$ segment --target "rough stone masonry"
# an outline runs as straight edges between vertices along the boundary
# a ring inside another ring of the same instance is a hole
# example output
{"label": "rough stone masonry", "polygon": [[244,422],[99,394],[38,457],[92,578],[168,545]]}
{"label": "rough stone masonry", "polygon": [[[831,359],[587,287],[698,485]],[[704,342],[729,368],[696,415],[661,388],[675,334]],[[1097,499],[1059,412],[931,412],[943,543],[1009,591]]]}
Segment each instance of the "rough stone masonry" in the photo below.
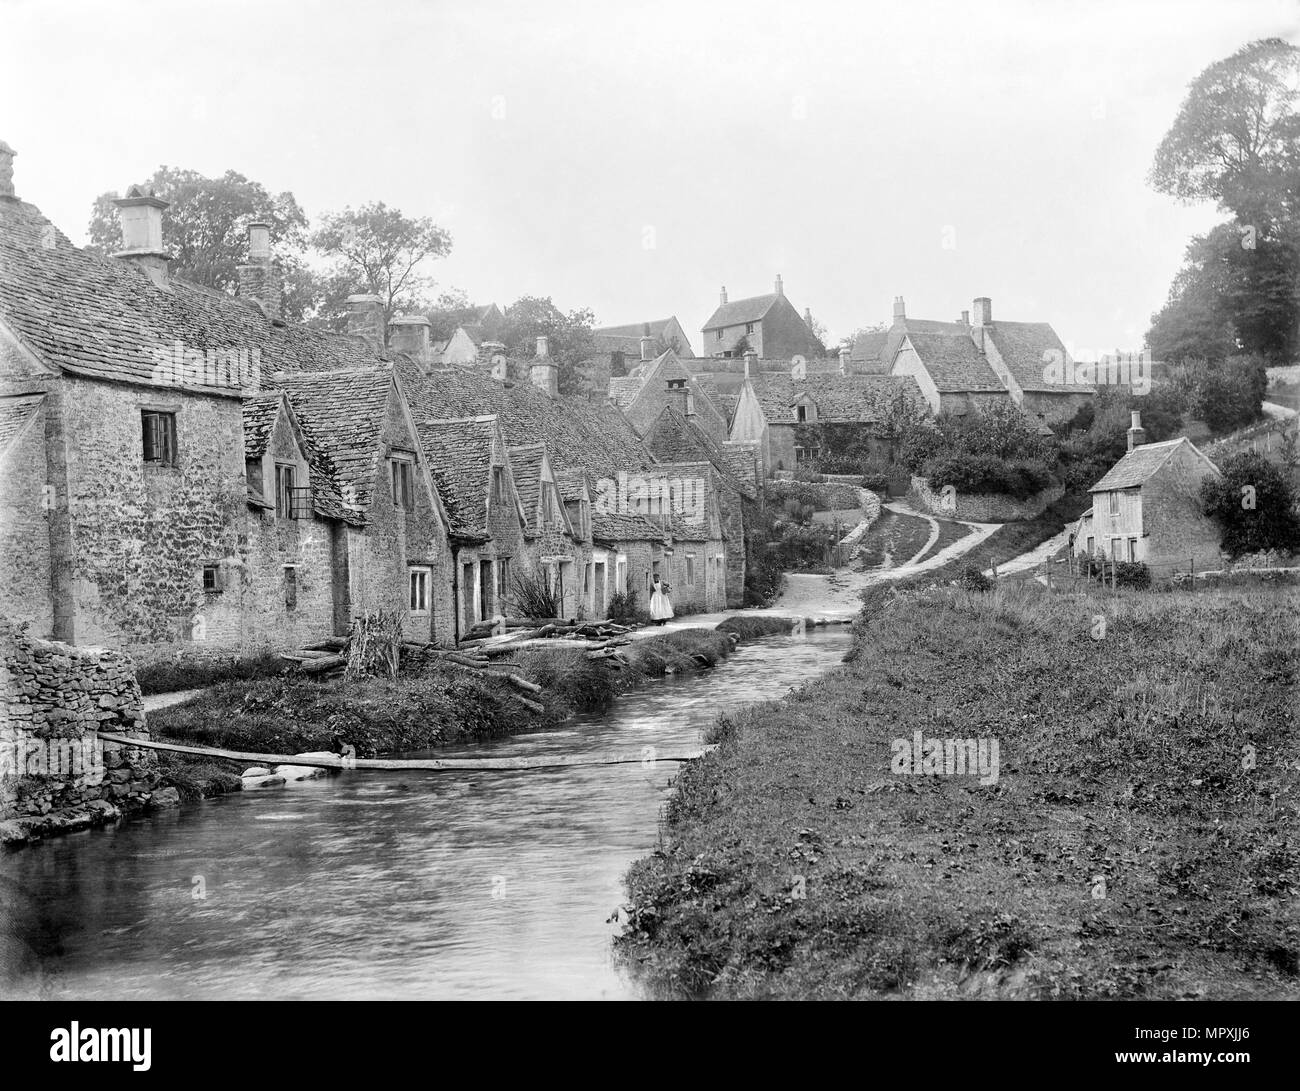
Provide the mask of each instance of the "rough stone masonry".
{"label": "rough stone masonry", "polygon": [[30,636],[26,628],[0,618],[0,842],[17,845],[50,832],[85,828],[117,820],[125,810],[173,805],[178,801],[175,789],[157,789],[157,758],[151,750],[99,740],[101,730],[147,740],[142,700],[131,659],[117,652],[73,646]]}

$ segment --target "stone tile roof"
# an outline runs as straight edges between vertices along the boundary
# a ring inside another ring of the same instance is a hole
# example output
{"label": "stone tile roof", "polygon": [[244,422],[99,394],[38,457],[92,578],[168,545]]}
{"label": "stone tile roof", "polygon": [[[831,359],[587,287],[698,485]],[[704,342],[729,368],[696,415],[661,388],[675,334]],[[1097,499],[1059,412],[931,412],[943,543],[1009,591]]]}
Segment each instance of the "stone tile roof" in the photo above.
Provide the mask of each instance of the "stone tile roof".
{"label": "stone tile roof", "polygon": [[541,471],[543,460],[548,452],[545,442],[508,447],[508,453],[517,491],[526,514],[529,528],[534,530],[540,519]]}
{"label": "stone tile roof", "polygon": [[1054,359],[1062,362],[1066,356],[1065,347],[1049,323],[1008,322],[999,320],[994,322],[988,335],[1016,381],[1025,391],[1055,393],[1095,393],[1096,387],[1090,384],[1066,384],[1049,382],[1043,375],[1050,361],[1043,358],[1046,353],[1059,353]]}
{"label": "stone tile roof", "polygon": [[762,320],[781,296],[773,293],[729,302],[719,306],[701,329],[707,331],[722,327]]}
{"label": "stone tile roof", "polygon": [[494,415],[439,420],[417,418],[417,430],[441,498],[454,530],[465,536],[479,537],[488,535],[488,503],[492,474],[492,456],[495,443],[497,420]]}
{"label": "stone tile roof", "polygon": [[101,257],[76,247],[32,204],[0,197],[0,314],[26,346],[56,367],[85,376],[163,386],[189,385],[232,395],[242,387],[239,369],[226,366],[194,368],[199,382],[190,382],[174,364],[178,343],[184,352],[244,354],[248,372],[353,367],[376,362],[377,354],[361,339],[290,324],[276,325],[246,301],[172,277],[167,291],[156,286],[146,273],[128,261]]}
{"label": "stone tile roof", "polygon": [[661,542],[667,538],[666,531],[638,512],[602,511],[597,503],[593,503],[592,520],[592,531],[593,539],[612,544],[644,541]]}
{"label": "stone tile roof", "polygon": [[301,428],[325,453],[336,470],[344,499],[355,498],[354,509],[366,513],[372,503],[379,462],[379,436],[393,380],[391,364],[374,367],[298,374],[284,378],[281,383]]}
{"label": "stone tile roof", "polygon": [[789,374],[762,373],[751,376],[750,382],[769,423],[794,422],[793,406],[800,397],[806,394],[816,403],[818,423],[873,423],[883,419],[893,399],[902,396],[918,406],[924,405],[919,386],[910,376],[810,374],[804,379],[794,379]]}
{"label": "stone tile roof", "polygon": [[662,336],[674,317],[647,322],[639,322],[621,326],[601,327],[593,330],[593,339],[596,350],[602,352],[621,352],[639,357],[641,339],[648,324],[649,329],[648,336],[658,338]]}
{"label": "stone tile roof", "polygon": [[665,407],[647,433],[645,439],[652,452],[660,462],[683,463],[707,461],[727,485],[751,500],[757,496],[751,476],[749,481],[733,472],[732,465],[722,447],[694,422],[670,405]]}
{"label": "stone tile roof", "polygon": [[245,455],[247,459],[259,458],[265,453],[272,429],[282,401],[282,393],[277,391],[247,398],[243,403],[243,421],[245,441]]}
{"label": "stone tile roof", "polygon": [[1185,436],[1176,439],[1141,445],[1121,458],[1088,492],[1093,493],[1141,486],[1163,466],[1179,447],[1185,444],[1213,466],[1212,462],[1205,456]]}
{"label": "stone tile roof", "polygon": [[919,320],[909,319],[908,337],[938,390],[942,393],[971,392],[1006,392],[1006,387],[963,327],[958,324],[949,324],[962,332],[954,334],[944,333],[911,333],[911,325]]}
{"label": "stone tile roof", "polygon": [[557,471],[554,475],[562,501],[577,501],[583,498],[584,486],[590,496],[591,486],[589,482],[588,475],[584,470],[572,470]]}
{"label": "stone tile roof", "polygon": [[44,394],[36,394],[8,397],[0,397],[0,455],[4,454],[18,435],[32,418],[44,398]]}

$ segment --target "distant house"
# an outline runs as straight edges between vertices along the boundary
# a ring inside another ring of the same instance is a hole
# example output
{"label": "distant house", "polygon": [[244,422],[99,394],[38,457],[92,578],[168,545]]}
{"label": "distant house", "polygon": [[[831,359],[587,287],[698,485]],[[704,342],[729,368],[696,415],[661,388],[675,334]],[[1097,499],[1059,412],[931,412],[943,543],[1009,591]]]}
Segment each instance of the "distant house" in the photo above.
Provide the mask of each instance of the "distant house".
{"label": "distant house", "polygon": [[793,367],[785,372],[752,371],[743,381],[730,428],[731,441],[756,443],[766,477],[779,470],[794,470],[799,463],[821,458],[817,425],[851,425],[860,432],[862,449],[888,459],[890,447],[880,432],[892,402],[899,397],[918,410],[924,405],[920,389],[911,376],[847,375],[807,372],[802,379],[795,376]]}
{"label": "distant house", "polygon": [[961,415],[992,402],[1013,402],[1046,433],[1048,425],[1069,419],[1095,396],[1096,386],[1074,382],[1074,362],[1050,323],[994,321],[988,297],[975,298],[973,312],[963,312],[958,322],[945,322],[907,318],[901,296],[894,303],[894,323],[888,331],[865,334],[858,339],[850,359],[864,371],[913,376],[932,411]]}
{"label": "distant house", "polygon": [[598,353],[621,354],[626,361],[651,358],[671,349],[680,358],[692,358],[694,354],[685,331],[674,315],[664,319],[621,326],[604,327],[593,330],[594,350]]}
{"label": "distant house", "polygon": [[1211,460],[1185,437],[1146,445],[1138,413],[1134,411],[1127,454],[1089,490],[1094,502],[1075,527],[1074,554],[1148,563],[1156,578],[1166,578],[1179,571],[1217,568],[1221,560],[1219,528],[1202,510],[1198,492],[1205,477],[1221,473]]}
{"label": "distant house", "polygon": [[719,305],[703,328],[703,356],[739,357],[750,349],[760,357],[779,358],[818,358],[825,355],[825,348],[812,332],[810,325],[784,295],[782,279],[777,276],[774,293],[729,302],[725,287],[721,289]]}

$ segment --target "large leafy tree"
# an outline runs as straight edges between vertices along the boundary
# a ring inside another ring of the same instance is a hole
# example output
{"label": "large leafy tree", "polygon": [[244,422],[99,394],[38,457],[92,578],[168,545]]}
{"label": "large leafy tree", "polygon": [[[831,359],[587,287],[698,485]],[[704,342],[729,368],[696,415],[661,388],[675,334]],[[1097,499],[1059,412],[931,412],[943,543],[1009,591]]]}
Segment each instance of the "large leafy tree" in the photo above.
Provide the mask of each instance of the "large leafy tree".
{"label": "large leafy tree", "polygon": [[1158,359],[1175,360],[1195,356],[1217,361],[1237,353],[1259,353],[1272,363],[1290,363],[1300,348],[1300,49],[1276,38],[1253,42],[1204,70],[1192,83],[1175,121],[1157,149],[1149,180],[1157,190],[1187,202],[1213,201],[1233,219],[1192,240],[1165,307],[1154,316],[1147,343]]}
{"label": "large leafy tree", "polygon": [[[271,223],[277,262],[285,279],[285,315],[298,319],[315,307],[316,279],[303,260],[308,222],[292,193],[271,194],[262,185],[233,170],[213,179],[196,171],[162,166],[140,185],[170,203],[163,213],[164,238],[176,276],[231,294],[238,286],[238,266],[248,261],[247,225],[256,221]],[[108,255],[122,247],[116,199],[121,194],[108,192],[96,197],[89,226],[90,248]]]}
{"label": "large leafy tree", "polygon": [[1276,549],[1289,552],[1300,549],[1300,516],[1297,512],[1297,495],[1283,471],[1256,452],[1248,451],[1229,457],[1222,465],[1222,477],[1210,476],[1202,481],[1201,498],[1205,511],[1220,525],[1223,550],[1232,558],[1247,553]]}
{"label": "large leafy tree", "polygon": [[523,360],[535,356],[537,336],[546,336],[548,340],[548,354],[559,363],[558,383],[561,394],[590,393],[591,377],[581,366],[592,357],[594,350],[593,331],[595,316],[588,307],[563,313],[549,297],[523,296],[505,309],[505,324],[502,338],[510,354]]}
{"label": "large leafy tree", "polygon": [[426,217],[411,218],[379,201],[323,215],[320,228],[312,234],[312,245],[335,260],[322,303],[319,317],[335,327],[344,322],[346,296],[366,292],[381,297],[386,319],[400,313],[427,311],[434,282],[422,272],[427,261],[448,255],[453,242],[449,233]]}

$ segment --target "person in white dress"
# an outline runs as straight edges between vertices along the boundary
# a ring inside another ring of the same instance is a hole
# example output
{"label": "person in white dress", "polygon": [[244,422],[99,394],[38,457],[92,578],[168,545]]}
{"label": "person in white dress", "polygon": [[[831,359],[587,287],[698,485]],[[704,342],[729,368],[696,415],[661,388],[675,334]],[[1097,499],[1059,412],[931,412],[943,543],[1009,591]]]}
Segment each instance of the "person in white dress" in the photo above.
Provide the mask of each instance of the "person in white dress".
{"label": "person in white dress", "polygon": [[667,619],[672,618],[674,614],[669,597],[670,587],[657,576],[653,579],[649,610],[651,618],[656,625],[663,625]]}

